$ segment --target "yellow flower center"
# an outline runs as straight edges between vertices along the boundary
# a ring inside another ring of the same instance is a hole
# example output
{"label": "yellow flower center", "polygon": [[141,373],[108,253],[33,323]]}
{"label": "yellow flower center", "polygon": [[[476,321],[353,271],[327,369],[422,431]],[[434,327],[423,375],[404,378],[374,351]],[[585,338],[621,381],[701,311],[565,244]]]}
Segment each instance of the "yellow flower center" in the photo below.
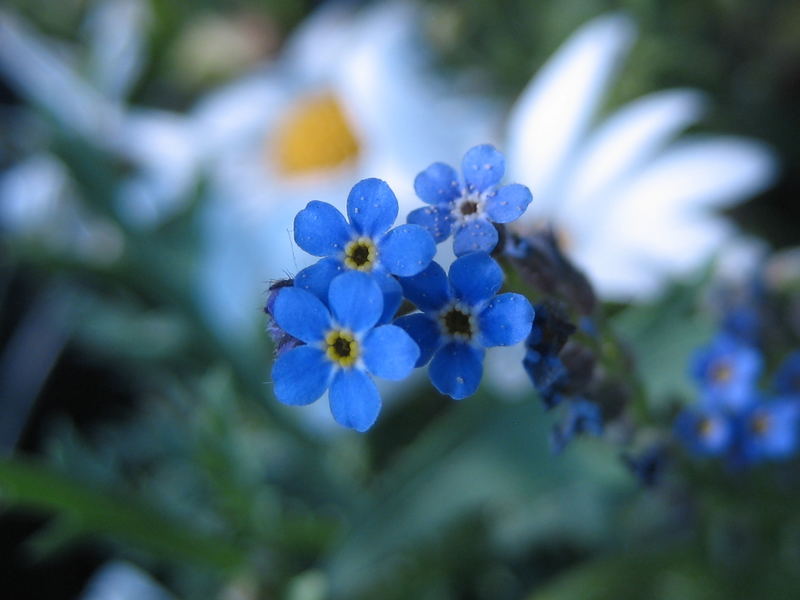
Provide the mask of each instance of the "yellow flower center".
{"label": "yellow flower center", "polygon": [[712,380],[718,383],[726,383],[732,378],[733,370],[730,364],[724,361],[720,361],[712,367],[711,374]]}
{"label": "yellow flower center", "polygon": [[358,156],[360,148],[359,142],[341,106],[332,94],[324,94],[300,102],[286,117],[277,129],[274,145],[270,143],[270,148],[274,149],[274,157],[280,170],[289,175],[299,175],[332,169],[352,161]]}
{"label": "yellow flower center", "polygon": [[365,237],[361,237],[352,241],[346,246],[344,263],[348,268],[365,272],[371,271],[378,257],[378,251],[376,246],[370,238]]}
{"label": "yellow flower center", "polygon": [[475,320],[470,310],[457,303],[441,313],[439,319],[441,328],[444,334],[456,339],[467,341],[471,340],[477,330]]}
{"label": "yellow flower center", "polygon": [[712,419],[706,418],[701,418],[697,423],[697,432],[700,437],[705,438],[711,436],[714,432],[716,428],[716,423]]}
{"label": "yellow flower center", "polygon": [[327,345],[326,353],[329,359],[343,368],[348,368],[354,365],[358,358],[360,353],[360,347],[352,333],[346,330],[332,330],[328,332],[325,340]]}
{"label": "yellow flower center", "polygon": [[751,422],[751,426],[752,432],[756,435],[764,435],[770,430],[771,426],[771,420],[768,415],[761,414],[754,417]]}

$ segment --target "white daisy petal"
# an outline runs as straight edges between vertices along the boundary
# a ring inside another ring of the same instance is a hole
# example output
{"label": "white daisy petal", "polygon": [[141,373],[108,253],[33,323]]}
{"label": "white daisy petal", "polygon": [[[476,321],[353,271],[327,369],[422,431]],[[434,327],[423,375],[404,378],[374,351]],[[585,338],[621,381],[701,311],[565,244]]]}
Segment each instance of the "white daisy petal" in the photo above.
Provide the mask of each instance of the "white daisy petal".
{"label": "white daisy petal", "polygon": [[703,95],[694,90],[680,89],[662,91],[647,95],[624,106],[613,114],[593,132],[573,162],[563,195],[566,201],[560,210],[575,213],[586,211],[588,204],[599,204],[597,196],[625,176],[631,174],[678,133],[699,119],[705,105]]}
{"label": "white daisy petal", "polygon": [[98,5],[90,14],[85,26],[87,31],[89,46],[89,77],[99,91],[108,97],[118,100],[124,99],[139,76],[144,60],[144,37],[151,17],[147,5],[139,0],[106,0]]}
{"label": "white daisy petal", "polygon": [[507,134],[508,173],[511,178],[530,186],[539,200],[533,210],[547,209],[548,200],[552,198],[560,171],[579,138],[583,135],[598,107],[622,59],[627,52],[634,38],[634,27],[629,19],[621,15],[610,15],[593,20],[573,34],[527,86],[511,111]]}

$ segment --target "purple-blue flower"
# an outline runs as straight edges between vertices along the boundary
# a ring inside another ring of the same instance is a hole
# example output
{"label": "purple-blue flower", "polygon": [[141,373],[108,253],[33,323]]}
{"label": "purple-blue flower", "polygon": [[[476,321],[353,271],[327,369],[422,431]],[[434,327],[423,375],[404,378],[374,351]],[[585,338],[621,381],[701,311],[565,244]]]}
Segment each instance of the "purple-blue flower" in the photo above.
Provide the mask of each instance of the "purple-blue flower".
{"label": "purple-blue flower", "polygon": [[533,198],[530,190],[522,184],[498,185],[505,172],[505,160],[502,154],[489,144],[475,146],[466,152],[462,162],[462,180],[453,167],[442,163],[434,163],[416,177],[414,185],[417,196],[430,206],[411,211],[406,222],[426,227],[438,244],[454,234],[454,251],[457,256],[476,251],[491,252],[498,243],[498,234],[493,223],[506,223],[514,221],[522,215]]}
{"label": "purple-blue flower", "polygon": [[721,412],[706,409],[696,410],[685,409],[677,416],[674,426],[675,434],[693,454],[700,456],[712,456],[719,455],[727,451],[731,444],[733,436],[733,430],[730,418]]}
{"label": "purple-blue flower", "polygon": [[691,368],[692,375],[700,386],[704,401],[711,406],[733,410],[739,410],[753,401],[757,382],[762,368],[762,357],[758,350],[726,334],[719,334],[709,345],[698,350],[693,357]]}
{"label": "purple-blue flower", "polygon": [[400,317],[395,323],[407,331],[420,347],[420,355],[415,366],[422,366],[430,361],[429,374],[432,382],[438,391],[460,400],[474,393],[482,378],[484,351],[486,347],[513,345],[524,340],[530,331],[534,315],[533,307],[525,297],[515,293],[507,293],[496,295],[503,283],[503,272],[495,261],[485,252],[466,254],[451,265],[448,278],[441,266],[433,262],[422,272],[412,277],[399,278],[406,298],[416,305],[422,312]]}
{"label": "purple-blue flower", "polygon": [[603,433],[603,423],[602,414],[598,405],[582,398],[569,400],[566,414],[560,422],[554,425],[551,434],[551,445],[554,453],[560,453],[575,436],[583,434],[598,436]]}
{"label": "purple-blue flower", "polygon": [[327,298],[328,288],[333,278],[345,271],[352,270],[368,273],[374,277],[384,294],[384,313],[381,317],[382,323],[392,318],[402,299],[402,292],[398,283],[391,275],[408,276],[415,275],[427,267],[435,254],[436,246],[430,234],[422,226],[407,224],[390,229],[398,214],[398,203],[394,193],[384,181],[371,178],[358,182],[352,189],[347,200],[348,222],[336,208],[326,202],[312,201],[294,219],[294,238],[299,247],[313,255],[323,257],[319,262],[301,271],[295,278],[295,286],[309,291],[324,302]]}
{"label": "purple-blue flower", "polygon": [[775,460],[787,458],[795,453],[798,441],[798,417],[800,417],[800,407],[796,401],[784,399],[766,400],[756,403],[736,419],[737,447],[738,458],[745,464],[768,460]]}
{"label": "purple-blue flower", "polygon": [[305,343],[278,356],[272,369],[275,396],[282,402],[291,405],[306,405],[312,403],[329,390],[330,408],[335,420],[342,425],[363,432],[372,426],[380,411],[381,399],[370,374],[392,380],[401,380],[411,372],[421,352],[405,330],[393,325],[376,326],[383,312],[383,295],[375,280],[365,273],[354,271],[337,276],[330,284],[328,295],[328,307],[314,295],[296,287],[287,287],[280,290],[274,302],[273,313],[278,326],[290,335]]}

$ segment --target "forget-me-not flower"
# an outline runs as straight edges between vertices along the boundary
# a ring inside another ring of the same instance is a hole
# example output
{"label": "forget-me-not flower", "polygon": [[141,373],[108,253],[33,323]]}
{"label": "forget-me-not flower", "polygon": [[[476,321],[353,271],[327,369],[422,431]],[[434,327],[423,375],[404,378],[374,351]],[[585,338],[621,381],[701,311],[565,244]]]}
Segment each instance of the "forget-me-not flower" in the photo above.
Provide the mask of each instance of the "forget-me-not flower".
{"label": "forget-me-not flower", "polygon": [[474,393],[482,377],[485,347],[513,345],[524,340],[531,330],[534,312],[529,300],[517,293],[507,293],[496,295],[503,283],[503,272],[497,263],[485,252],[476,252],[460,257],[451,265],[448,278],[441,266],[434,262],[416,276],[399,278],[405,297],[416,305],[422,312],[398,318],[396,324],[406,330],[418,344],[421,353],[415,366],[421,366],[430,361],[429,374],[432,382],[438,391],[460,400]]}
{"label": "forget-me-not flower", "polygon": [[700,456],[710,456],[722,454],[728,449],[731,443],[733,434],[730,420],[726,415],[712,410],[702,409],[698,410],[683,410],[675,420],[674,429],[675,434],[687,447],[694,454]]}
{"label": "forget-me-not flower", "polygon": [[746,464],[768,459],[782,459],[791,456],[797,448],[798,436],[798,417],[800,417],[800,407],[796,402],[786,399],[775,399],[756,403],[736,420],[739,459]]}
{"label": "forget-me-not flower", "polygon": [[405,330],[393,325],[376,326],[383,311],[383,296],[376,282],[368,275],[355,270],[336,277],[331,283],[328,296],[329,309],[314,295],[296,287],[287,287],[279,291],[274,304],[274,318],[284,331],[305,343],[278,356],[271,371],[275,395],[281,402],[291,405],[306,405],[315,401],[329,389],[330,408],[335,420],[342,425],[363,432],[372,426],[380,412],[381,398],[370,374],[392,380],[401,380],[411,372],[421,352]]}
{"label": "forget-me-not flower", "polygon": [[431,165],[416,177],[414,185],[417,196],[429,205],[412,211],[408,217],[408,222],[418,224],[428,229],[438,244],[448,238],[452,231],[454,238],[454,251],[457,256],[476,251],[491,252],[498,243],[498,234],[493,223],[506,223],[514,221],[524,213],[532,198],[530,190],[522,184],[498,185],[505,172],[505,157],[488,143],[474,147],[467,151],[462,162],[463,182],[451,166],[438,162]]}
{"label": "forget-me-not flower", "polygon": [[313,201],[294,218],[294,237],[298,246],[313,255],[323,257],[321,261],[301,271],[295,278],[295,286],[306,290],[325,300],[330,282],[343,271],[352,270],[368,273],[374,277],[384,294],[384,302],[382,320],[389,320],[394,314],[402,299],[402,290],[396,280],[390,275],[409,276],[416,275],[429,265],[435,253],[435,244],[429,233],[421,226],[406,224],[390,229],[398,214],[398,202],[390,187],[382,180],[371,178],[360,181],[352,189],[347,200],[349,223],[335,207],[325,202]]}
{"label": "forget-me-not flower", "polygon": [[698,350],[694,355],[691,367],[692,375],[699,384],[705,400],[712,406],[735,410],[741,409],[752,401],[756,384],[762,368],[762,357],[758,350],[726,334],[719,334],[709,345]]}
{"label": "forget-me-not flower", "polygon": [[800,397],[800,351],[795,351],[786,358],[779,368],[775,376],[775,386],[778,393],[790,396],[796,396]]}

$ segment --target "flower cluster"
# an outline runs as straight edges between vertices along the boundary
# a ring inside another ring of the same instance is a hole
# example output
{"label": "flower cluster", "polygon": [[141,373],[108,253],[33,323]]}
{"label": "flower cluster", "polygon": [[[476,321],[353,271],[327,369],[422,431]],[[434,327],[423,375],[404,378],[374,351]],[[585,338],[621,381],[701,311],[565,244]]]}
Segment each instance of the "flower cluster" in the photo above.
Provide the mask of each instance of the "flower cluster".
{"label": "flower cluster", "polygon": [[[272,371],[275,396],[286,405],[311,404],[328,391],[331,411],[337,423],[362,432],[372,427],[380,411],[381,399],[372,376],[395,381],[406,378],[414,368],[429,364],[429,377],[437,390],[458,400],[475,393],[482,378],[485,348],[518,344],[530,334],[535,310],[524,296],[516,293],[499,293],[504,281],[503,271],[488,252],[494,249],[499,237],[494,224],[515,220],[530,203],[531,193],[522,185],[497,186],[504,172],[504,157],[487,144],[470,149],[464,159],[462,181],[451,168],[436,162],[417,177],[415,188],[420,197],[433,206],[412,211],[406,224],[393,227],[399,212],[398,201],[390,187],[379,179],[365,179],[354,185],[347,199],[347,218],[329,203],[312,201],[294,217],[294,240],[300,248],[321,259],[291,279],[272,285],[265,309],[271,320],[269,331],[275,341],[277,355]],[[433,260],[438,244],[454,231],[457,258],[447,272]],[[403,298],[420,310],[397,317]]]}
{"label": "flower cluster", "polygon": [[786,459],[795,454],[800,440],[800,352],[792,353],[777,371],[768,390],[764,391],[758,385],[763,373],[764,359],[761,351],[754,343],[753,327],[740,327],[742,320],[726,315],[722,329],[708,345],[698,350],[692,360],[691,373],[698,388],[700,400],[696,405],[684,410],[677,416],[674,426],[676,435],[690,452],[697,456],[724,456],[735,468],[765,461]]}

